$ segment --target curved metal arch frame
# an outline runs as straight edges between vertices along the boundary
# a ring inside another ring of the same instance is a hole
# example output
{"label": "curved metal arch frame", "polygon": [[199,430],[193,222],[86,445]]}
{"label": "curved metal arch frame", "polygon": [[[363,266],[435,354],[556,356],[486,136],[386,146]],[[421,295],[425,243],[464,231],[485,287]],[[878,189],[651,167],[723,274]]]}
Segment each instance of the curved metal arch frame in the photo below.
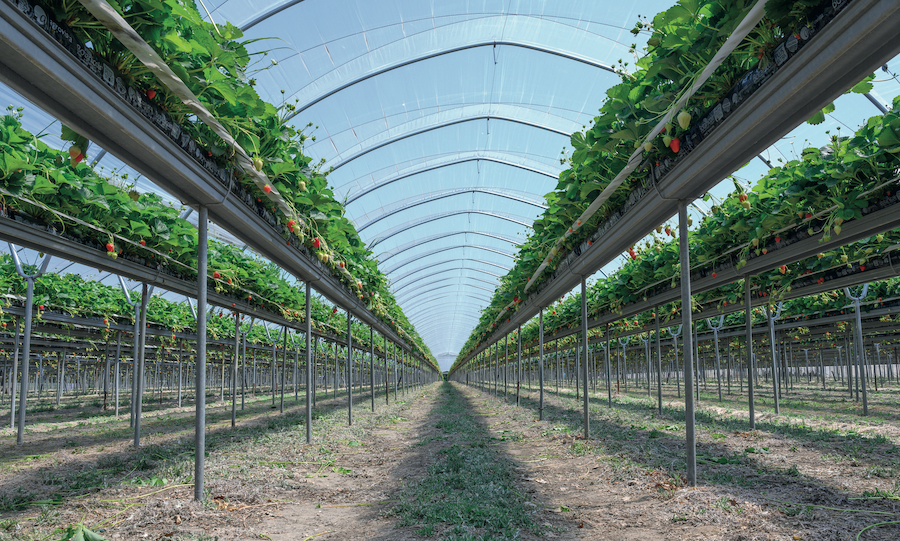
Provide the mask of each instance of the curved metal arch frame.
{"label": "curved metal arch frame", "polygon": [[445,329],[440,326],[445,324],[439,319],[436,320],[432,318],[432,320],[425,323],[425,335],[432,339],[436,334],[440,336],[442,345],[441,349],[447,348],[449,344],[453,344],[455,340],[459,340],[453,336],[462,333],[457,332],[447,332],[448,329],[452,331],[455,328],[469,328],[474,327],[477,323],[473,320],[464,320],[453,327]]}
{"label": "curved metal arch frame", "polygon": [[[493,266],[497,266],[495,264],[481,260],[472,258],[454,258],[445,260],[435,263],[420,267],[413,271],[409,271],[395,280],[392,280],[392,285],[394,285],[407,277],[422,271],[434,267],[448,263],[460,262],[465,261],[470,261],[487,264]],[[476,271],[491,275],[497,278],[502,278],[502,275],[492,273],[488,270],[465,267],[450,267],[454,269],[463,268]]]}
{"label": "curved metal arch frame", "polygon": [[[422,319],[420,323],[422,325],[424,337],[436,332],[445,333],[448,328],[465,328],[468,330],[476,325],[479,317],[473,313],[453,313],[449,317],[444,314],[431,312]],[[455,340],[459,339],[448,335],[448,339]]]}
{"label": "curved metal arch frame", "polygon": [[[440,320],[434,320],[437,318],[446,317],[441,314],[433,314],[422,320],[420,323],[423,329],[428,329],[427,325],[442,323]],[[468,313],[463,313],[462,316],[467,318],[471,318],[472,322],[477,322],[480,317],[474,314]]]}
{"label": "curved metal arch frame", "polygon": [[[418,287],[428,287],[432,285],[450,280],[459,280],[463,279],[468,280],[473,280],[484,283],[490,286],[495,286],[495,284],[490,283],[486,281],[478,279],[474,277],[466,276],[458,276],[451,276],[434,280],[425,284],[422,284]],[[461,282],[457,282],[457,283],[461,285]],[[487,299],[488,301],[491,299]],[[396,299],[396,293],[395,296]]]}
{"label": "curved metal arch frame", "polygon": [[287,122],[310,107],[352,86],[364,81],[407,66],[442,56],[476,48],[504,46],[516,47],[535,51],[574,61],[615,74],[619,74],[614,67],[577,55],[522,41],[506,40],[493,40],[489,41],[473,43],[448,49],[425,55],[381,68],[375,71],[355,78],[318,96],[305,104],[297,108],[283,120]]}
{"label": "curved metal arch frame", "polygon": [[[427,305],[433,302],[449,298],[465,297],[465,298],[480,302],[485,302],[485,298],[477,296],[473,294],[460,294],[462,295],[453,294],[447,293],[449,294],[443,294],[439,296],[431,298],[421,303],[416,305],[413,309],[418,309]],[[422,312],[414,312],[414,314],[419,314]],[[472,301],[464,301],[468,303]],[[458,305],[454,304],[454,308]]]}
{"label": "curved metal arch frame", "polygon": [[493,217],[521,225],[530,228],[532,224],[496,213],[485,211],[468,209],[456,210],[434,215],[425,216],[420,221],[410,224],[391,233],[383,237],[376,237],[370,244],[382,242],[396,235],[422,225],[441,219],[462,214],[478,214]]}
{"label": "curved metal arch frame", "polygon": [[448,162],[422,168],[395,176],[383,181],[377,183],[348,198],[347,205],[379,189],[399,181],[421,174],[440,169],[474,161],[478,162],[483,161],[505,165],[551,178],[557,179],[558,175],[550,172],[544,171],[516,163],[489,157],[476,157],[478,156],[458,159]]}
{"label": "curved metal arch frame", "polygon": [[[402,290],[416,283],[434,276],[454,271],[467,270],[463,267],[452,267],[439,272],[431,273],[410,282],[399,288],[393,290],[394,296],[399,295]],[[467,276],[457,275],[457,277],[463,277],[475,280],[495,287],[498,285],[494,282],[492,282],[471,276]],[[479,270],[477,269],[467,269],[470,270]]]}
{"label": "curved metal arch frame", "polygon": [[[438,248],[410,258],[390,268],[383,270],[384,274],[388,275],[405,266],[414,262],[438,253],[455,249],[470,248],[478,249],[498,254],[511,259],[515,259],[515,255],[488,247],[479,245],[464,245],[466,244],[447,247]],[[511,269],[500,265],[495,265],[508,271]]]}
{"label": "curved metal arch frame", "polygon": [[456,349],[450,345],[462,346],[462,342],[454,335],[463,334],[460,330],[464,329],[469,330],[477,324],[477,320],[462,320],[457,324],[452,327],[447,328],[443,328],[444,323],[439,319],[432,319],[424,324],[426,336],[429,336],[430,341],[436,342],[435,338],[441,338],[440,349],[444,350],[451,349]]}
{"label": "curved metal arch frame", "polygon": [[395,256],[417,247],[424,245],[431,242],[452,236],[463,234],[470,234],[483,236],[507,242],[514,245],[518,244],[518,240],[490,233],[475,231],[454,231],[452,232],[435,235],[430,238],[420,241],[418,240],[408,243],[395,252],[388,255],[388,257],[378,261],[382,265],[388,260]]}
{"label": "curved metal arch frame", "polygon": [[[433,298],[420,305],[425,308],[429,303],[444,300],[451,297],[457,297],[454,295],[444,295],[442,296]],[[483,307],[483,305],[474,302],[468,301],[458,303],[454,303],[454,307],[472,306],[478,306],[480,311]],[[423,310],[425,311],[416,312],[416,315],[412,316],[414,320],[418,316],[428,313],[440,307],[435,306],[431,306]]]}
{"label": "curved metal arch frame", "polygon": [[469,287],[482,290],[491,293],[495,291],[485,288],[469,284],[446,284],[446,285],[435,287],[427,290],[416,292],[411,296],[407,297],[403,300],[397,300],[398,304],[407,302],[420,296],[429,293],[450,287]]}
{"label": "curved metal arch frame", "polygon": [[564,131],[537,123],[514,118],[497,115],[482,114],[448,121],[436,124],[414,131],[408,133],[404,133],[388,139],[370,147],[363,149],[347,158],[342,160],[331,168],[331,173],[347,164],[371,152],[392,144],[409,138],[436,130],[464,123],[485,119],[489,121],[492,119],[514,123],[538,129],[559,135],[568,138],[572,136]]}
{"label": "curved metal arch frame", "polygon": [[485,188],[461,188],[451,193],[443,193],[415,201],[384,213],[357,228],[357,232],[361,232],[370,226],[382,220],[400,212],[403,212],[412,208],[444,199],[461,195],[479,193],[495,197],[503,198],[533,206],[544,210],[548,207],[542,204],[520,197]]}

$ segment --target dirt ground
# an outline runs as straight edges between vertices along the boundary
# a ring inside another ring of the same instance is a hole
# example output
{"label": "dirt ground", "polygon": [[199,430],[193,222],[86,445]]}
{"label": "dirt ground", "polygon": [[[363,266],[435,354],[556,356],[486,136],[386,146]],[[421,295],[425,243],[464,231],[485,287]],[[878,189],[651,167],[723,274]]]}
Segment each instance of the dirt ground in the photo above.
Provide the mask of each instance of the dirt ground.
{"label": "dirt ground", "polygon": [[[386,406],[380,391],[372,414],[370,395],[354,393],[354,423],[348,427],[346,394],[319,394],[315,410],[313,445],[306,444],[302,396],[286,395],[284,415],[272,406],[271,394],[249,398],[232,429],[230,404],[208,399],[206,498],[201,504],[193,501],[193,403],[177,409],[169,398],[144,405],[141,448],[132,447],[126,404],[118,421],[95,396],[71,399],[62,410],[39,402],[30,416],[25,446],[17,447],[12,429],[0,428],[0,539],[60,539],[66,526],[82,523],[109,540],[353,539],[500,538],[489,526],[466,523],[462,531],[445,521],[430,525],[409,518],[414,499],[444,497],[426,491],[424,482],[453,447],[468,452],[489,450],[493,468],[510,470],[508,493],[517,497],[529,526],[516,529],[508,538],[544,539],[651,540],[655,539],[800,540],[860,540],[900,539],[900,439],[898,390],[891,388],[870,395],[871,415],[863,419],[845,393],[798,387],[784,395],[781,415],[775,416],[763,389],[757,405],[757,429],[752,431],[737,392],[719,404],[712,395],[701,394],[697,415],[698,487],[686,487],[683,404],[669,388],[662,415],[641,390],[616,395],[610,409],[603,390],[590,394],[591,437],[584,440],[581,409],[572,389],[545,393],[543,420],[539,420],[538,391],[523,389],[518,408],[514,394],[455,384],[436,384],[404,394]],[[470,423],[462,429],[449,427],[451,398],[466,411],[451,417]]]}

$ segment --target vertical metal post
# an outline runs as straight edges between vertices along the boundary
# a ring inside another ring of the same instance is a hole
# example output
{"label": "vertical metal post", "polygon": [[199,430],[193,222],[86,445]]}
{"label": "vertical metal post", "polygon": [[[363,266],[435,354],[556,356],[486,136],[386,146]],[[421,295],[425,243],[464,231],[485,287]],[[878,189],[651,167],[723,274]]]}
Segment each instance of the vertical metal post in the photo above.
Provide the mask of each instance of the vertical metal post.
{"label": "vertical metal post", "polygon": [[587,346],[588,338],[588,328],[587,324],[588,320],[586,287],[586,279],[582,274],[581,281],[581,308],[582,344],[582,372],[583,394],[583,408],[584,436],[585,440],[589,440],[590,438],[588,384],[588,350]]}
{"label": "vertical metal post", "polygon": [[305,406],[306,414],[306,442],[311,444],[312,434],[312,410],[311,395],[314,391],[313,387],[314,375],[313,353],[311,345],[311,334],[312,330],[311,321],[311,291],[310,282],[305,282],[305,313],[304,317],[305,329],[306,374],[306,402]]}
{"label": "vertical metal post", "polygon": [[375,381],[374,368],[375,362],[374,339],[374,329],[370,326],[370,379],[371,405],[372,412],[375,412]]}
{"label": "vertical metal post", "polygon": [[353,403],[352,384],[353,368],[352,345],[352,327],[351,329],[352,316],[349,308],[347,311],[347,352],[348,394],[348,425],[352,426],[353,422]]}
{"label": "vertical metal post", "polygon": [[14,353],[12,371],[12,377],[10,381],[11,406],[10,429],[15,428],[16,406],[16,389],[20,351],[20,317],[15,317]]}
{"label": "vertical metal post", "polygon": [[506,334],[504,338],[505,342],[504,372],[503,374],[504,380],[504,398],[506,398],[508,393],[508,366],[509,362],[508,339],[508,334]]}
{"label": "vertical metal post", "polygon": [[392,344],[393,350],[393,367],[393,385],[395,403],[398,399],[398,373],[397,375],[398,367],[397,344]]}
{"label": "vertical metal post", "polygon": [[46,256],[38,273],[34,275],[25,275],[19,257],[14,245],[10,243],[9,248],[14,261],[17,272],[20,276],[26,279],[26,297],[23,354],[21,371],[22,375],[21,380],[17,440],[17,445],[22,445],[24,441],[24,432],[26,412],[26,401],[28,389],[28,372],[30,356],[33,308],[34,279],[45,273],[50,260],[50,256]]}
{"label": "vertical metal post", "polygon": [[776,349],[774,323],[780,316],[783,304],[779,302],[777,309],[774,314],[770,306],[766,302],[765,311],[768,319],[769,329],[770,353],[772,358],[773,372],[773,387],[775,414],[780,414],[780,393],[779,370]]}
{"label": "vertical metal post", "polygon": [[388,356],[388,343],[386,335],[383,342],[384,346],[383,350],[384,354],[384,360],[383,364],[384,372],[385,396],[386,405],[389,405],[390,389],[389,383]]}
{"label": "vertical metal post", "polygon": [[539,313],[539,398],[539,420],[543,420],[544,400],[544,339],[543,316],[543,309],[541,309]]}
{"label": "vertical metal post", "polygon": [[231,411],[231,425],[233,429],[236,425],[236,401],[237,395],[236,391],[237,365],[239,361],[240,342],[241,334],[240,321],[241,317],[240,312],[235,311],[234,315],[235,327],[233,360],[231,374],[231,400],[232,404]]}
{"label": "vertical metal post", "polygon": [[697,486],[694,397],[692,387],[693,383],[693,349],[691,327],[692,323],[691,296],[688,219],[686,201],[678,200],[681,290],[682,326],[685,331],[683,337],[685,392],[686,452],[687,474],[689,486]]}
{"label": "vertical metal post", "polygon": [[863,412],[864,417],[868,415],[867,386],[867,378],[861,318],[860,309],[860,300],[866,297],[868,290],[868,283],[863,286],[860,296],[851,295],[849,288],[844,288],[845,295],[854,302],[856,326],[855,333],[856,331],[857,367],[857,381],[862,390]]}
{"label": "vertical metal post", "polygon": [[[183,338],[179,342],[178,364],[177,389],[177,402],[178,408],[182,407],[183,372]],[[118,357],[118,351],[117,353],[117,359]]]}
{"label": "vertical metal post", "polygon": [[121,338],[123,331],[119,331],[118,333],[116,350],[115,369],[115,380],[114,384],[115,402],[115,415],[117,419],[119,415],[119,404],[120,382],[119,374],[120,368]]}
{"label": "vertical metal post", "polygon": [[[283,414],[284,410],[285,382],[286,383],[287,347],[288,329],[285,325],[283,329],[283,341],[282,364],[280,383],[280,414]],[[274,381],[274,374],[273,379]]]}
{"label": "vertical metal post", "polygon": [[609,328],[609,323],[607,323],[605,327],[605,337],[601,347],[604,349],[606,372],[606,379],[608,394],[608,407],[611,408],[612,399],[611,382],[611,361],[609,351],[610,347]]}
{"label": "vertical metal post", "polygon": [[207,243],[208,211],[207,207],[201,205],[199,209],[198,226],[198,268],[197,341],[195,388],[196,403],[195,414],[195,454],[194,497],[195,501],[202,501],[204,492],[205,433],[206,356],[207,270]]}
{"label": "vertical metal post", "polygon": [[656,343],[657,376],[658,406],[658,414],[662,416],[662,393],[661,370],[661,350],[660,335],[659,312],[659,307],[657,306],[654,310],[655,321]]}
{"label": "vertical metal post", "polygon": [[747,365],[748,379],[748,402],[749,412],[750,430],[755,430],[755,408],[754,385],[753,353],[752,330],[751,282],[749,274],[744,276],[744,304],[745,308],[746,344]]}
{"label": "vertical metal post", "polygon": [[134,439],[133,443],[135,447],[140,447],[141,429],[142,402],[145,386],[145,352],[147,317],[147,308],[152,290],[148,290],[147,284],[142,284],[142,298],[140,308],[140,334],[138,350],[138,359],[136,359],[137,385],[137,393],[135,406],[134,433]]}
{"label": "vertical metal post", "polygon": [[519,407],[520,403],[521,374],[521,325],[519,325],[517,329],[517,349],[516,388],[516,407]]}
{"label": "vertical metal post", "polygon": [[721,368],[720,363],[719,344],[718,333],[724,322],[724,315],[721,315],[717,326],[713,326],[707,318],[707,322],[714,332],[714,343],[716,359],[716,370],[718,390],[719,399],[720,403],[723,400],[722,393]]}

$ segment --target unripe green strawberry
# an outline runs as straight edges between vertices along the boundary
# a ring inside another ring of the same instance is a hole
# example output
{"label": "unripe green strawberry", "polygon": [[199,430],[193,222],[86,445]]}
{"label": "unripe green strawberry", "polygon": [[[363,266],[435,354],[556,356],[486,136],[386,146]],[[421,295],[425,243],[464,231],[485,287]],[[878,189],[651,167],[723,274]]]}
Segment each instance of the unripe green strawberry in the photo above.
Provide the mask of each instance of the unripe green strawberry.
{"label": "unripe green strawberry", "polygon": [[691,116],[687,111],[682,110],[677,116],[677,120],[679,125],[681,129],[686,130],[690,126]]}

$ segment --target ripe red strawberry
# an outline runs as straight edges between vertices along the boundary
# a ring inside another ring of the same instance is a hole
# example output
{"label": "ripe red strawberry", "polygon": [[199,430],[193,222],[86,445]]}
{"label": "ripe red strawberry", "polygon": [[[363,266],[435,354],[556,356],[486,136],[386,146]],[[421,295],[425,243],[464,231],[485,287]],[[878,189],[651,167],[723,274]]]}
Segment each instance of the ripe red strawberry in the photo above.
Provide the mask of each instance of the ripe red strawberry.
{"label": "ripe red strawberry", "polygon": [[107,242],[106,247],[107,252],[115,252],[115,248],[113,244],[112,243],[108,243]]}
{"label": "ripe red strawberry", "polygon": [[813,215],[810,213],[806,213],[805,218],[807,219],[811,219]]}
{"label": "ripe red strawberry", "polygon": [[288,228],[292,229],[296,222],[293,220],[289,220],[287,226],[288,224]]}
{"label": "ripe red strawberry", "polygon": [[860,267],[860,271],[865,271],[866,267],[862,265]]}
{"label": "ripe red strawberry", "polygon": [[151,89],[149,90],[148,90],[146,96],[147,94],[148,99],[152,100],[155,98],[156,94],[155,90]]}
{"label": "ripe red strawberry", "polygon": [[214,271],[213,276],[214,279],[218,279],[222,277],[218,271]]}
{"label": "ripe red strawberry", "polygon": [[320,241],[318,237],[316,237],[313,242],[314,249],[315,248],[319,248],[320,246]]}
{"label": "ripe red strawberry", "polygon": [[592,245],[592,241],[590,240],[588,240],[588,246],[591,246]]}
{"label": "ripe red strawberry", "polygon": [[775,242],[777,243],[781,241],[781,237],[780,236],[776,236],[775,238]]}
{"label": "ripe red strawberry", "polygon": [[340,261],[339,266],[340,264],[340,268],[344,268],[345,266],[344,262],[342,261]]}
{"label": "ripe red strawberry", "polygon": [[673,138],[670,144],[670,147],[673,152],[678,153],[680,149],[680,139],[678,138]]}
{"label": "ripe red strawberry", "polygon": [[5,322],[3,322],[2,325],[3,328],[6,328],[7,327],[7,323]]}
{"label": "ripe red strawberry", "polygon": [[108,325],[108,319],[104,319],[103,322],[106,325]]}
{"label": "ripe red strawberry", "polygon": [[44,305],[42,304],[38,306],[39,311],[40,310],[44,310]]}
{"label": "ripe red strawberry", "polygon": [[142,239],[141,241],[140,239],[140,245],[142,246],[146,246],[146,241]]}
{"label": "ripe red strawberry", "polygon": [[268,192],[269,194],[272,190],[271,186],[267,184],[263,187],[263,191],[268,194]]}
{"label": "ripe red strawberry", "polygon": [[717,277],[717,273],[715,272],[712,273],[712,278],[716,278]]}
{"label": "ripe red strawberry", "polygon": [[337,311],[337,307],[334,307],[333,309],[333,313],[336,314]]}

